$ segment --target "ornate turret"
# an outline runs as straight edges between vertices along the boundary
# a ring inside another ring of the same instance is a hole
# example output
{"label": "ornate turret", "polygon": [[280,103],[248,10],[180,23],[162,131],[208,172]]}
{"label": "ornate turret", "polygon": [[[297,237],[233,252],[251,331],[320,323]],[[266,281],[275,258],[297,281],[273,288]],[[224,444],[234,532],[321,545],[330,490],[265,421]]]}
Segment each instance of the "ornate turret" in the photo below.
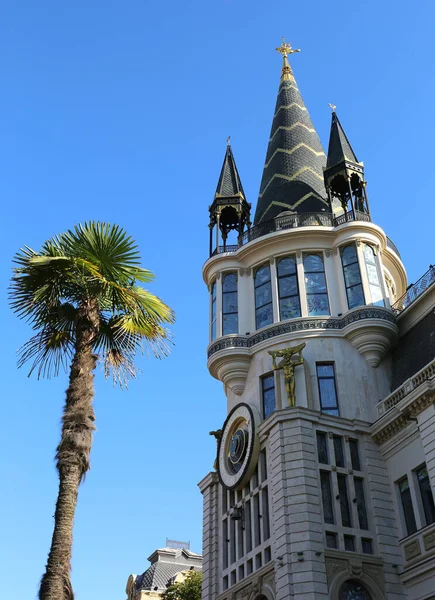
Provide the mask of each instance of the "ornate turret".
{"label": "ornate turret", "polygon": [[356,211],[361,218],[365,213],[370,221],[370,215],[364,179],[364,165],[357,158],[336,114],[334,105],[330,104],[332,111],[332,118],[327,160],[327,164],[324,174],[325,185],[334,213],[341,212]]}
{"label": "ornate turret", "polygon": [[271,219],[284,211],[299,213],[331,211],[323,181],[323,169],[327,160],[317,133],[313,125],[298,88],[287,57],[288,54],[300,52],[284,42],[276,49],[283,57],[282,73],[266,158],[254,223],[254,225]]}
{"label": "ornate turret", "polygon": [[251,225],[250,218],[250,210],[251,206],[246,200],[240,177],[235,162],[230,143],[230,138],[228,138],[226,152],[215,194],[213,202],[209,207],[210,217],[210,256],[213,252],[213,229],[216,225],[216,248],[219,249],[219,233],[220,231],[223,244],[223,249],[225,252],[226,246],[227,238],[230,231],[234,230],[238,232],[238,245],[240,245],[245,228],[249,229]]}

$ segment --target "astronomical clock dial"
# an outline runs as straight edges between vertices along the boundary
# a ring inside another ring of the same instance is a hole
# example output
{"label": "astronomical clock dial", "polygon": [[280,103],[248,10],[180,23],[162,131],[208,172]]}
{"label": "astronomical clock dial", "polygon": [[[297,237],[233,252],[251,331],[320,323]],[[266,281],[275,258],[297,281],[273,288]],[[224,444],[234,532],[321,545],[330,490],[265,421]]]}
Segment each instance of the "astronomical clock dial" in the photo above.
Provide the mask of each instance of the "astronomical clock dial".
{"label": "astronomical clock dial", "polygon": [[259,444],[256,428],[259,419],[254,408],[245,403],[240,403],[230,412],[223,426],[221,438],[219,439],[217,469],[220,481],[227,488],[234,489],[243,487],[249,479],[258,460]]}

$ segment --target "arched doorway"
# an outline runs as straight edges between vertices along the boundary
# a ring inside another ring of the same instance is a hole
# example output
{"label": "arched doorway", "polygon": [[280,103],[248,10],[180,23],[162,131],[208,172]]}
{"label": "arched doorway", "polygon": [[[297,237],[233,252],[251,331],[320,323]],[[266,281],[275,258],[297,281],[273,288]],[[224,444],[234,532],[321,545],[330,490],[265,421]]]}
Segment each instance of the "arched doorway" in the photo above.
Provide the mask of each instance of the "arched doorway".
{"label": "arched doorway", "polygon": [[363,584],[355,580],[351,579],[346,581],[341,585],[338,596],[338,600],[372,600],[372,596]]}

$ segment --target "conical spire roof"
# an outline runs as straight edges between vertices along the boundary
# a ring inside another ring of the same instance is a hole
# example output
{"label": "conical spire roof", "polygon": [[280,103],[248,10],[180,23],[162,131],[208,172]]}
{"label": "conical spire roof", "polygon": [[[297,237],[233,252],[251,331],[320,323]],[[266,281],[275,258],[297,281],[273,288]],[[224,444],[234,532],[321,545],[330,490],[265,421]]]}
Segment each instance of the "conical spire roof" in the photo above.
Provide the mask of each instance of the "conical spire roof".
{"label": "conical spire roof", "polygon": [[245,196],[240,178],[229,141],[228,142],[226,152],[223,164],[217,186],[215,197],[232,197],[240,195],[245,199]]}
{"label": "conical spire roof", "polygon": [[286,55],[299,51],[292,49],[290,45],[284,42],[277,50],[283,55],[282,73],[260,189],[254,224],[271,219],[280,213],[287,210],[299,213],[329,211],[330,209],[324,185],[323,169],[327,160],[319,138],[300,93]]}
{"label": "conical spire roof", "polygon": [[327,160],[327,169],[342,162],[347,161],[358,163],[357,158],[343,129],[335,111],[332,111],[332,118],[330,135]]}

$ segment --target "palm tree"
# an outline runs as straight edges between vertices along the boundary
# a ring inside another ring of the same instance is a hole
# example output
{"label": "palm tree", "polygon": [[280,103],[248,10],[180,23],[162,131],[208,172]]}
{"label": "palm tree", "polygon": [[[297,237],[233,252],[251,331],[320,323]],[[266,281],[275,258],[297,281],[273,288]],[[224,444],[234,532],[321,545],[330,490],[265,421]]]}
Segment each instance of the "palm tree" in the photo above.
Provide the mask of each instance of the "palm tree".
{"label": "palm tree", "polygon": [[97,364],[101,361],[106,376],[112,374],[115,381],[123,385],[137,373],[134,363],[135,354],[147,347],[159,358],[168,354],[170,338],[165,326],[174,322],[174,315],[169,306],[137,284],[151,282],[153,273],[140,267],[140,256],[135,241],[119,226],[96,222],[88,222],[53,238],[44,243],[39,253],[25,246],[14,257],[15,266],[10,291],[11,307],[18,315],[31,323],[34,335],[19,351],[19,367],[30,359],[32,363],[29,375],[36,369],[38,376],[56,376],[61,368],[69,368],[69,380],[62,420],[62,432],[56,455],[56,465],[59,476],[59,488],[52,541],[45,572],[40,582],[39,600],[70,600],[74,597],[70,579],[73,524],[79,486],[89,468],[95,417],[92,403],[94,395],[94,374]]}

